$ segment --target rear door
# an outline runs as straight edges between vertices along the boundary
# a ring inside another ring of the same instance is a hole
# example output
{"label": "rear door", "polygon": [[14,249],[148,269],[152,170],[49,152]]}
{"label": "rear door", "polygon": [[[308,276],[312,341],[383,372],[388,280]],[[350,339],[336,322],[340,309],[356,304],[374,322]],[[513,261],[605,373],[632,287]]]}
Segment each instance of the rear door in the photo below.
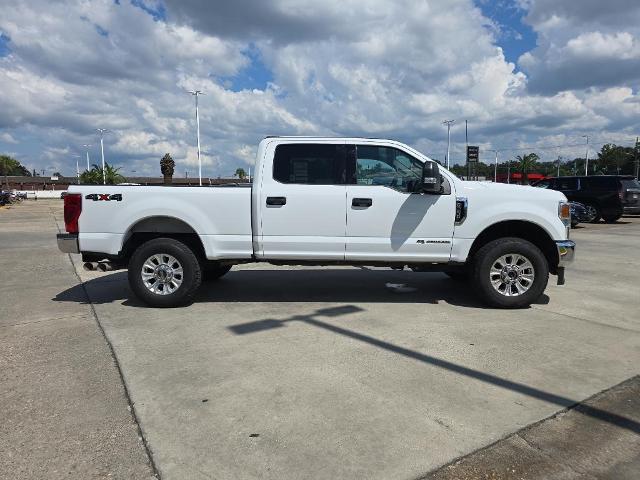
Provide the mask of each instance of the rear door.
{"label": "rear door", "polygon": [[439,262],[449,260],[455,217],[455,195],[451,193],[451,186],[447,183],[446,187],[449,193],[444,195],[431,195],[412,193],[421,178],[423,162],[410,154],[394,147],[386,146],[358,145],[349,147],[348,162],[355,162],[355,168],[347,167],[351,182],[346,188],[346,259],[357,261]]}
{"label": "rear door", "polygon": [[273,163],[265,162],[265,169],[272,167],[272,171],[263,171],[259,207],[261,235],[261,246],[256,254],[266,259],[333,260],[345,260],[345,218],[346,214],[345,199],[346,192],[345,179],[345,143],[336,143],[281,143],[267,148],[266,157],[273,155]]}

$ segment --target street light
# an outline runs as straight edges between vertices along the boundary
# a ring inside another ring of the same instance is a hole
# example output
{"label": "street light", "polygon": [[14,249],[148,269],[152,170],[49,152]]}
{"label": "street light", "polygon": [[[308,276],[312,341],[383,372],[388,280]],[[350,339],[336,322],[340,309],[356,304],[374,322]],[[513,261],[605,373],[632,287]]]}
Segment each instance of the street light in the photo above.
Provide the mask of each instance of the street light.
{"label": "street light", "polygon": [[201,161],[200,138],[199,118],[198,101],[198,96],[203,95],[203,91],[195,90],[193,91],[189,91],[195,98],[196,119],[197,129],[197,153],[199,169],[199,185],[202,186],[202,172]]}
{"label": "street light", "polygon": [[109,132],[109,129],[99,128],[97,129],[96,129],[100,134],[101,155],[102,159],[102,168],[103,180],[103,184],[106,185],[106,181],[105,162],[104,153],[103,138],[105,133]]}
{"label": "street light", "polygon": [[77,182],[79,185],[80,181],[79,164],[78,158],[81,158],[81,155],[74,155],[72,156],[76,158],[76,164]]}
{"label": "street light", "polygon": [[450,166],[450,131],[451,125],[456,121],[454,120],[446,120],[442,123],[447,125],[447,147],[446,164],[448,170]]}
{"label": "street light", "polygon": [[86,149],[86,155],[87,167],[87,171],[91,170],[90,169],[89,149],[89,147],[93,146],[90,144],[89,144],[85,144],[81,145]]}
{"label": "street light", "polygon": [[494,174],[494,183],[497,183],[497,177],[498,159],[498,152],[500,152],[496,149],[497,150],[488,150],[495,153],[495,157]]}
{"label": "street light", "polygon": [[588,176],[588,165],[589,145],[589,135],[582,135],[583,138],[586,138],[586,145],[585,164],[585,176]]}

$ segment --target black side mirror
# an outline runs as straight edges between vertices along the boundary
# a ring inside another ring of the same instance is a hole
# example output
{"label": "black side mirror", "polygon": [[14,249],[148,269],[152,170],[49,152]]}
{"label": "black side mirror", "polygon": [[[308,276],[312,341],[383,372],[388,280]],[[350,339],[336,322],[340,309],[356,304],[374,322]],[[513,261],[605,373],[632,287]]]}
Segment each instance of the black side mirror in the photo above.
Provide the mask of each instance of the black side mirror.
{"label": "black side mirror", "polygon": [[423,165],[422,174],[422,187],[421,189],[423,193],[437,194],[441,194],[441,177],[439,172],[439,168],[437,163],[433,161],[428,161]]}

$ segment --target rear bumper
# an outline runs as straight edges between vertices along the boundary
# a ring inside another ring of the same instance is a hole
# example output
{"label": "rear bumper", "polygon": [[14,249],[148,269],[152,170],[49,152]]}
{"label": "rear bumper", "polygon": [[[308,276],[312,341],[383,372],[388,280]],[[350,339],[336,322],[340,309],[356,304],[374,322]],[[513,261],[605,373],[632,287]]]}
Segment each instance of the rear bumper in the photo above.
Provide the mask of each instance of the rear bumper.
{"label": "rear bumper", "polygon": [[57,244],[60,251],[64,253],[80,253],[79,251],[78,234],[70,234],[57,234]]}
{"label": "rear bumper", "polygon": [[574,261],[576,243],[571,240],[563,240],[561,241],[556,241],[556,244],[558,252],[558,256],[559,260],[558,267],[565,267],[570,264]]}
{"label": "rear bumper", "polygon": [[640,206],[624,206],[623,209],[623,213],[625,214],[636,215],[640,214]]}

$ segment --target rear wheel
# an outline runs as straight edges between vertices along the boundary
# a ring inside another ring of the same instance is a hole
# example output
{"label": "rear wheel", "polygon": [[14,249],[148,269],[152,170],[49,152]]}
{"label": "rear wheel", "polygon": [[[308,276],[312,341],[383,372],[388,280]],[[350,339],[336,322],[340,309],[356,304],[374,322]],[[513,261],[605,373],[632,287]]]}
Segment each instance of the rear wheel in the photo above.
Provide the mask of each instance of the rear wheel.
{"label": "rear wheel", "polygon": [[201,283],[201,268],[197,257],[188,246],[177,240],[170,238],[158,238],[146,242],[136,249],[131,258],[129,264],[128,275],[130,287],[139,299],[151,306],[158,307],[171,307],[185,305],[191,303]]}
{"label": "rear wheel", "polygon": [[614,223],[618,221],[621,217],[621,215],[616,215],[612,216],[604,216],[603,218],[606,223]]}
{"label": "rear wheel", "polygon": [[592,204],[585,204],[586,216],[586,222],[589,223],[598,223],[601,217],[601,213],[599,208],[596,205]]}
{"label": "rear wheel", "polygon": [[473,280],[478,287],[483,300],[491,306],[503,308],[517,308],[529,306],[532,302],[539,298],[547,286],[549,271],[547,261],[539,248],[524,239],[516,238],[502,238],[488,243],[475,253],[474,257]]}

